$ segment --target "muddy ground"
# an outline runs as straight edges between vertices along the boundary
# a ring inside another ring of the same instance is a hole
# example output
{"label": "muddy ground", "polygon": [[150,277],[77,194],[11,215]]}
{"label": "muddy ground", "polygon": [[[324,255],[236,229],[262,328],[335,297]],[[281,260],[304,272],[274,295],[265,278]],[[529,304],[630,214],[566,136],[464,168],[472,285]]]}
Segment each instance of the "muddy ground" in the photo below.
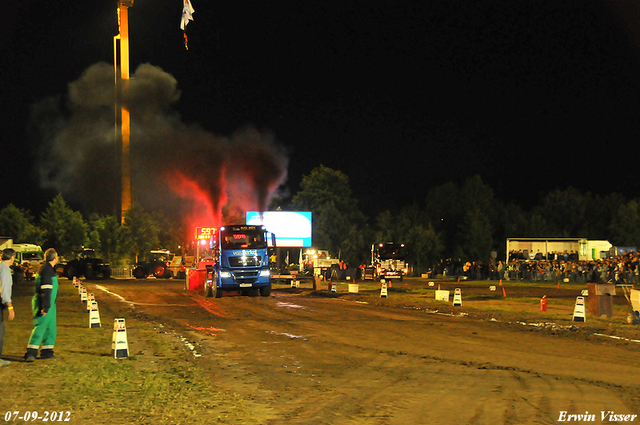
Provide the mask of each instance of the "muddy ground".
{"label": "muddy ground", "polygon": [[[436,282],[446,289],[462,288],[463,306],[434,301],[433,290],[425,280],[412,279],[396,283],[382,299],[376,286],[362,287],[359,293],[347,293],[347,284],[339,285],[339,293],[312,290],[310,281],[295,289],[286,284],[275,285],[271,297],[226,295],[219,299],[203,297],[201,293],[184,290],[184,281],[162,280],[117,280],[88,282],[89,287],[109,308],[129,311],[136,319],[153,322],[167,338],[183,340],[185,348],[174,353],[198,364],[215,379],[221,390],[235,392],[252,402],[252,423],[295,424],[556,424],[563,415],[594,413],[595,423],[609,423],[600,413],[640,414],[639,327],[625,323],[625,310],[617,307],[613,318],[594,319],[588,315],[586,323],[572,322],[573,300],[580,294],[578,286],[557,289],[556,285],[517,287],[505,284],[506,299],[499,286],[492,292],[485,283]],[[548,313],[540,312],[538,298],[543,295],[550,297]],[[149,349],[130,339],[131,351],[142,354]],[[615,304],[627,303],[621,295],[615,297]]]}

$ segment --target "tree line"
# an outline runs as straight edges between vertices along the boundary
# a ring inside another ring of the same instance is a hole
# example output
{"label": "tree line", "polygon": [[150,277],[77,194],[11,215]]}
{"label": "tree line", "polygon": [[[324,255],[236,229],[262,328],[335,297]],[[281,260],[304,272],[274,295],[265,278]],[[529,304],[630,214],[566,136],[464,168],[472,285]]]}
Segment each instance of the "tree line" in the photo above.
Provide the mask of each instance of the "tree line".
{"label": "tree line", "polygon": [[450,182],[431,188],[423,202],[404,206],[398,211],[385,210],[370,220],[360,212],[350,189],[347,175],[321,165],[302,179],[301,189],[292,199],[290,206],[294,209],[312,210],[314,223],[313,236],[314,245],[325,247],[350,263],[367,263],[372,244],[379,242],[401,242],[407,244],[409,259],[415,274],[422,273],[444,258],[461,259],[465,261],[488,261],[493,251],[500,258],[505,258],[506,239],[510,237],[576,237],[599,240],[609,240],[614,246],[637,246],[640,242],[640,199],[628,200],[616,192],[605,196],[580,191],[572,187],[554,190],[541,196],[539,204],[527,211],[516,204],[496,198],[493,189],[478,175],[468,178],[461,184]]}
{"label": "tree line", "polygon": [[[604,196],[582,192],[574,188],[557,189],[541,196],[538,205],[527,211],[517,205],[496,198],[492,189],[478,175],[468,178],[461,185],[450,182],[432,188],[423,202],[404,206],[398,211],[384,210],[375,217],[368,217],[360,211],[346,174],[321,165],[302,178],[299,191],[289,199],[273,198],[268,209],[313,211],[313,247],[327,250],[352,265],[369,262],[372,244],[380,242],[406,243],[410,262],[415,274],[422,273],[443,258],[459,258],[466,261],[487,261],[494,251],[500,259],[505,257],[505,242],[507,237],[579,237],[608,240],[616,246],[636,246],[640,241],[640,200],[628,200],[616,193]],[[122,226],[116,216],[92,214],[85,218],[81,213],[72,209],[59,193],[37,219],[29,212],[11,204],[0,210],[0,235],[13,237],[15,243],[25,242],[54,247],[65,257],[70,257],[75,249],[85,246],[93,248],[108,262],[134,260],[159,247],[175,249],[183,242],[186,229],[169,220],[160,212],[149,212],[134,204],[126,214]]]}
{"label": "tree line", "polygon": [[143,257],[151,250],[156,249],[160,246],[177,246],[180,242],[180,230],[171,225],[161,213],[152,213],[145,211],[136,203],[126,212],[122,226],[116,216],[91,213],[86,220],[81,213],[72,209],[59,193],[48,205],[37,220],[30,212],[10,204],[0,211],[0,235],[12,237],[15,243],[30,243],[43,246],[43,248],[54,247],[60,255],[68,259],[72,258],[74,250],[83,247],[93,248],[107,262],[133,260]]}

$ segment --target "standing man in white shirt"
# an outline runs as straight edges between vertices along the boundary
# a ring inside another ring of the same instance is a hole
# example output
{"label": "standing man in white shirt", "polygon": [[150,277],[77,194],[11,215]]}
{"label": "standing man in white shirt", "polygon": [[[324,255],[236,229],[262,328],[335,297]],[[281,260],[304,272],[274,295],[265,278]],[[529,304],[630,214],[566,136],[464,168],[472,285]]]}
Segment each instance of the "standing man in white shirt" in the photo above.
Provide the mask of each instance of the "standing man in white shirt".
{"label": "standing man in white shirt", "polygon": [[[8,309],[8,320],[10,321],[15,318],[15,312],[12,303],[12,289],[13,281],[10,267],[13,265],[15,258],[15,251],[11,248],[3,249],[2,256],[2,260],[0,263],[0,358],[2,354],[5,330],[4,321],[4,310]],[[0,359],[0,367],[9,365],[12,362]]]}

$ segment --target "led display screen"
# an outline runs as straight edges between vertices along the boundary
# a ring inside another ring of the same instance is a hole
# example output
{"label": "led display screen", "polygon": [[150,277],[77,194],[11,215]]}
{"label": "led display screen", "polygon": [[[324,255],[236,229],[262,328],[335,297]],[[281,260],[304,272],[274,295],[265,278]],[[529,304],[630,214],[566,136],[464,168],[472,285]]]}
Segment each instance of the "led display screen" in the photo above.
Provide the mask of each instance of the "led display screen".
{"label": "led display screen", "polygon": [[195,230],[195,239],[207,240],[211,239],[211,237],[215,235],[216,231],[216,227],[196,227]]}
{"label": "led display screen", "polygon": [[280,247],[312,247],[312,213],[307,211],[300,212],[284,211],[266,211],[262,213],[255,211],[250,211],[246,213],[246,225],[264,225],[268,231],[276,235],[276,245]]}

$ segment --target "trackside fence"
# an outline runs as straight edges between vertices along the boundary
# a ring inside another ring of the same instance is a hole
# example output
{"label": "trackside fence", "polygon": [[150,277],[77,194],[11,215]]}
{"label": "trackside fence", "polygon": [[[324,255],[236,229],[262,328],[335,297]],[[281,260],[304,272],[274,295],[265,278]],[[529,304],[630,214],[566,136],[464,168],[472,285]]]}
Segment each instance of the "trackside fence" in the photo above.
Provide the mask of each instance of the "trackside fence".
{"label": "trackside fence", "polygon": [[132,278],[133,267],[131,266],[126,266],[122,267],[112,267],[111,270],[111,277],[114,278]]}

